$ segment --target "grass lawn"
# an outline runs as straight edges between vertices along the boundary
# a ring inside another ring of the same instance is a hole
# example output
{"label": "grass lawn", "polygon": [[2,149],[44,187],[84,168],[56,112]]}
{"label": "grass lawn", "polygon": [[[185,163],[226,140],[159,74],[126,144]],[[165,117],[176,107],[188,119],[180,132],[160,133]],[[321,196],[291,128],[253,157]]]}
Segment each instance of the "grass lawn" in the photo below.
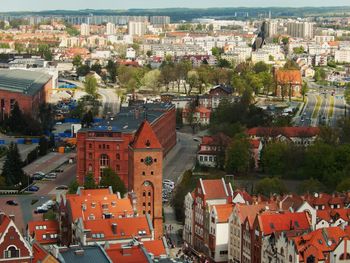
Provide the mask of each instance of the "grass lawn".
{"label": "grass lawn", "polygon": [[321,95],[320,97],[318,94],[316,103],[315,108],[312,114],[312,118],[315,118],[313,119],[317,118],[321,105],[322,101]]}
{"label": "grass lawn", "polygon": [[332,118],[333,117],[334,109],[334,96],[331,96],[330,99],[328,113],[328,118]]}

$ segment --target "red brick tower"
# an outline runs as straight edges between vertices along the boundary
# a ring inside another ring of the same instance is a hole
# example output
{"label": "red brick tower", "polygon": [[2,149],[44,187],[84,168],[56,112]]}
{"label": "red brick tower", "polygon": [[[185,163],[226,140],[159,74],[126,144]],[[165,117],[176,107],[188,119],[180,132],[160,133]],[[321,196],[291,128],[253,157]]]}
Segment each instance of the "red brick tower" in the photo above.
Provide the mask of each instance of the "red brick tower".
{"label": "red brick tower", "polygon": [[156,239],[162,236],[163,232],[162,203],[162,172],[163,150],[161,145],[155,133],[150,125],[147,121],[144,121],[138,130],[133,141],[130,145],[129,150],[129,191],[134,191],[137,198],[137,210],[139,214],[150,214],[152,219],[155,232],[155,237]]}

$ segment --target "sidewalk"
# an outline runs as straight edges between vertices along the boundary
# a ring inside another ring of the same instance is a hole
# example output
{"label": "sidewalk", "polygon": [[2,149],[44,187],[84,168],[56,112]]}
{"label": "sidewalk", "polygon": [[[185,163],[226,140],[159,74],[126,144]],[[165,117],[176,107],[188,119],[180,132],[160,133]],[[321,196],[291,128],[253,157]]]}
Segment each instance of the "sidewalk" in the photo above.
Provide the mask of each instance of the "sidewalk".
{"label": "sidewalk", "polygon": [[183,229],[183,225],[180,222],[176,221],[174,209],[169,205],[163,205],[165,222],[164,225],[164,234],[171,242],[174,246],[174,248],[173,248],[168,244],[169,245],[170,257],[172,258],[176,257],[177,252],[178,253],[182,246],[183,241],[181,235],[180,237],[178,233]]}

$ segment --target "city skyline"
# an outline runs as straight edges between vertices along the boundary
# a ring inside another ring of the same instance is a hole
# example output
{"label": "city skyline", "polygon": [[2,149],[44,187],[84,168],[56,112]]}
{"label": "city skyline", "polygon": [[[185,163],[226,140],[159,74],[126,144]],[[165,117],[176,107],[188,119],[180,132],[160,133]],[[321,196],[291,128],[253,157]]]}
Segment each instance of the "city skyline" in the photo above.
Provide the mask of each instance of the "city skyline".
{"label": "city skyline", "polygon": [[[63,0],[59,2],[50,2],[43,0],[30,0],[23,2],[18,0],[14,1],[8,0],[4,0],[0,9],[0,12],[19,11],[32,11],[55,10],[68,10],[91,9],[119,9],[142,8],[175,8],[179,7],[192,8],[198,7],[198,3],[194,2],[189,3],[187,0],[178,0],[166,1],[154,0],[148,1],[146,5],[145,2],[140,0],[135,0],[131,2],[123,2],[116,3],[109,0],[102,0],[98,2],[89,0],[77,0],[73,2],[71,1]],[[253,0],[248,3],[243,0],[236,0],[234,3],[229,0],[220,0],[216,1],[206,0],[201,2],[200,8],[223,7],[300,7],[311,6],[315,7],[326,6],[349,6],[349,2],[346,0],[336,0],[331,2],[324,0],[308,0],[306,5],[304,0],[287,0],[282,2],[277,0],[269,0],[265,1],[259,0]]]}

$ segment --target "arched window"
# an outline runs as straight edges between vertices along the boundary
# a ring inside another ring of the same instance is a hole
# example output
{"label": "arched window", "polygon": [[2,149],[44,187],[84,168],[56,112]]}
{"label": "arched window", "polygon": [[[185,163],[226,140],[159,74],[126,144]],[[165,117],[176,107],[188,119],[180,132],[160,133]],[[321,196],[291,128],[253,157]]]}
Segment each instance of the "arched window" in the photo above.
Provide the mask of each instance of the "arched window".
{"label": "arched window", "polygon": [[293,260],[293,259],[292,255],[289,255],[289,262],[292,262]]}
{"label": "arched window", "polygon": [[116,160],[120,160],[120,154],[118,152],[116,155]]}
{"label": "arched window", "polygon": [[283,257],[284,255],[284,250],[285,249],[281,248],[280,253]]}
{"label": "arched window", "polygon": [[16,258],[20,257],[19,249],[16,249],[18,248],[14,246],[10,246],[6,249],[8,250],[5,250],[5,258]]}
{"label": "arched window", "polygon": [[103,153],[100,157],[100,167],[109,167],[109,159],[108,155],[104,154]]}
{"label": "arched window", "polygon": [[92,165],[90,163],[88,166],[88,171],[91,172],[92,172]]}
{"label": "arched window", "polygon": [[119,144],[117,144],[116,149],[117,150],[121,149],[120,148]]}

